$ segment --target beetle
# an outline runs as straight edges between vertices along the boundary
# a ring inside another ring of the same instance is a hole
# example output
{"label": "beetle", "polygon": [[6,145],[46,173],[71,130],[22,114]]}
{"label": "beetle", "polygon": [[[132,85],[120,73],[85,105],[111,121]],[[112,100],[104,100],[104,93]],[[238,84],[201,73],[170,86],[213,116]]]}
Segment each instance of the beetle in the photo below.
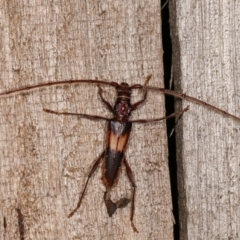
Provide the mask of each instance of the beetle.
{"label": "beetle", "polygon": [[[131,86],[125,83],[121,84],[114,82],[109,82],[105,80],[100,80],[96,79],[92,80],[88,79],[83,79],[81,80],[66,80],[55,82],[49,82],[21,88],[0,93],[1,96],[24,91],[58,85],[82,83],[108,85],[115,87],[118,93],[117,99],[113,108],[103,97],[101,88],[99,86],[99,96],[104,104],[113,114],[115,118],[111,119],[99,116],[75,113],[59,112],[48,109],[44,109],[45,112],[57,114],[70,115],[74,115],[92,120],[105,120],[109,122],[109,126],[107,134],[107,147],[96,160],[93,165],[89,174],[82,193],[79,198],[77,206],[73,211],[69,213],[68,217],[71,217],[79,208],[90,178],[96,170],[103,157],[105,159],[105,163],[102,168],[108,171],[103,172],[104,185],[106,186],[106,191],[104,194],[104,200],[109,216],[113,215],[117,208],[125,207],[131,200],[126,198],[121,199],[115,203],[110,199],[110,190],[117,182],[119,171],[121,164],[125,164],[127,175],[133,188],[132,195],[132,200],[130,220],[134,231],[138,231],[137,230],[133,223],[134,207],[135,191],[136,185],[134,180],[132,171],[127,161],[124,156],[128,139],[131,131],[131,127],[128,127],[134,123],[144,123],[158,121],[170,118],[182,114],[189,109],[188,107],[179,113],[173,114],[169,116],[157,119],[146,120],[144,119],[129,121],[128,119],[133,111],[139,108],[146,100],[148,90],[161,92],[167,95],[173,96],[177,98],[184,99],[207,107],[219,113],[232,118],[240,122],[240,118],[233,115],[208,103],[193,97],[187,95],[163,88],[156,87],[138,84],[135,84]],[[130,104],[131,92],[134,89],[143,89],[145,92],[142,100],[132,105]],[[116,151],[111,152],[109,147],[113,145],[111,141],[120,139],[121,145],[115,144],[115,149],[121,150],[122,158],[118,155]],[[124,121],[128,123],[122,128],[122,132],[118,133],[120,135],[113,134],[117,124],[121,123],[120,127]],[[116,110],[118,109],[122,110],[126,115],[121,116],[116,115]],[[114,162],[116,169],[106,163],[110,163]],[[119,122],[114,125],[114,119],[116,120],[119,116]],[[151,74],[146,78],[146,82],[151,78]],[[116,162],[113,161],[115,154],[116,156]],[[110,123],[112,122],[114,127],[112,129]]]}
{"label": "beetle", "polygon": [[[136,88],[138,85],[129,86],[128,84],[124,82],[120,84],[116,83],[112,84],[117,89],[117,97],[113,108],[110,103],[103,98],[100,86],[98,92],[101,100],[108,110],[113,114],[113,118],[109,119],[101,116],[64,112],[59,112],[48,109],[43,109],[45,112],[60,115],[73,115],[92,120],[106,120],[108,123],[106,138],[106,148],[95,161],[88,175],[88,177],[75,209],[71,211],[68,217],[72,217],[79,208],[87,187],[89,180],[96,170],[102,159],[103,159],[102,172],[102,179],[107,191],[104,194],[104,201],[110,218],[113,215],[117,208],[124,208],[131,200],[131,210],[130,219],[132,228],[136,233],[138,231],[133,222],[136,185],[131,168],[128,163],[125,156],[126,147],[127,145],[132,127],[132,123],[146,123],[155,122],[174,117],[182,114],[188,110],[188,106],[181,112],[160,118],[154,119],[142,119],[129,121],[132,112],[139,108],[145,101],[147,97],[147,91],[146,89],[142,99],[134,104],[131,104],[131,95],[132,89]],[[110,192],[113,186],[117,184],[120,171],[122,165],[125,165],[127,175],[132,187],[132,199],[123,198],[116,202],[113,202],[110,197]],[[145,85],[148,82],[151,76],[147,76]]]}

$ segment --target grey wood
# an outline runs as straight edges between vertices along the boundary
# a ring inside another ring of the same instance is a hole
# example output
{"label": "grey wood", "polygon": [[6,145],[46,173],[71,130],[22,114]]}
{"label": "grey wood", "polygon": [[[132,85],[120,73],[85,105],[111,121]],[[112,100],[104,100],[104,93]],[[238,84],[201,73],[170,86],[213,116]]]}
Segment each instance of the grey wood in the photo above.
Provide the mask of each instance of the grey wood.
{"label": "grey wood", "polygon": [[[105,123],[100,121],[92,121],[71,116],[59,116],[45,113],[41,109],[46,108],[58,111],[67,111],[106,116],[112,116],[104,107],[97,95],[97,87],[86,84],[49,87],[1,97],[0,102],[0,170],[0,202],[1,206],[0,221],[5,216],[7,222],[6,239],[19,239],[19,234],[16,208],[20,208],[24,216],[25,238],[30,239],[153,239],[172,239],[173,225],[170,186],[167,159],[167,146],[165,122],[143,125],[135,124],[126,156],[133,170],[137,186],[135,215],[133,219],[140,233],[134,233],[130,224],[130,206],[120,210],[109,219],[103,200],[104,187],[101,181],[101,168],[96,172],[90,182],[81,207],[73,217],[68,220],[67,215],[76,205],[92,163],[104,148]],[[112,81],[144,84],[144,77],[149,74],[154,74],[150,84],[156,86],[162,86],[163,72],[162,68],[161,17],[159,1],[81,1],[77,0],[61,1],[6,1],[0,0],[1,35],[0,88],[1,92],[22,87],[50,81],[78,79],[106,79]],[[161,117],[165,115],[163,94],[151,92],[144,106],[133,114],[132,119]],[[131,196],[131,187],[124,170],[112,195],[113,200]],[[112,87],[103,87],[104,95],[112,104],[116,93]],[[133,94],[134,102],[141,98],[142,92],[137,90]],[[0,224],[0,232],[4,233],[3,224]]]}
{"label": "grey wood", "polygon": [[[198,239],[239,239],[240,225],[239,187],[240,167],[239,159],[240,151],[239,145],[240,129],[240,123],[200,105],[190,104],[190,111],[184,115],[182,124],[179,128],[178,145],[178,173],[181,239],[187,240]],[[182,1],[171,1],[171,20],[174,60],[173,66],[175,83],[179,91],[206,101],[235,115],[240,116],[239,91],[240,87],[239,76],[240,63],[239,58],[239,41],[240,37],[239,26],[239,17],[240,5],[238,1],[211,0],[199,1],[190,0]],[[183,107],[190,102],[183,101]]]}

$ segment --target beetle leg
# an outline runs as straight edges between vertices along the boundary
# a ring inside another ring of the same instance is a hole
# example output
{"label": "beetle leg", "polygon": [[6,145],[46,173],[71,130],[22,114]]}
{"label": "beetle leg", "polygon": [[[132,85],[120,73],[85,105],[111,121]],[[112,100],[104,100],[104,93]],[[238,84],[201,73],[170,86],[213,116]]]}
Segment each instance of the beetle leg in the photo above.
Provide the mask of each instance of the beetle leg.
{"label": "beetle leg", "polygon": [[124,157],[123,161],[125,165],[126,169],[126,172],[130,182],[133,188],[132,194],[132,198],[131,213],[130,217],[131,225],[134,231],[134,232],[138,232],[138,231],[133,222],[134,211],[135,207],[134,203],[135,201],[135,194],[136,186],[134,178],[133,173],[125,157]]}
{"label": "beetle leg", "polygon": [[101,100],[105,105],[109,111],[113,113],[113,109],[110,103],[103,98],[102,93],[102,89],[98,84],[98,93],[101,99]]}
{"label": "beetle leg", "polygon": [[107,120],[108,122],[109,118],[107,118],[100,116],[95,115],[83,114],[76,113],[64,112],[60,112],[48,109],[45,109],[44,107],[43,111],[45,111],[45,112],[54,114],[59,115],[70,115],[77,116],[79,117],[88,119],[93,120]]}
{"label": "beetle leg", "polygon": [[[145,101],[147,97],[147,91],[145,88],[144,93],[144,95],[142,100],[139,101],[132,105],[132,106],[131,110],[133,111],[139,108]],[[153,75],[148,75],[146,78],[145,82],[143,86],[143,87],[147,85],[148,82],[152,76]],[[134,86],[135,85],[131,86],[134,87]]]}
{"label": "beetle leg", "polygon": [[131,110],[133,111],[139,108],[141,104],[142,105],[144,103],[147,97],[147,91],[146,89],[142,100],[139,101],[132,105]]}
{"label": "beetle leg", "polygon": [[148,123],[155,122],[168,119],[175,117],[180,115],[180,116],[185,112],[189,110],[189,106],[188,106],[185,108],[180,112],[174,113],[168,116],[160,118],[154,119],[143,119],[133,120],[129,122],[136,123]]}
{"label": "beetle leg", "polygon": [[105,149],[99,157],[98,157],[94,163],[93,167],[91,169],[90,173],[88,174],[88,178],[86,182],[82,193],[79,198],[79,200],[75,209],[71,211],[68,215],[68,218],[72,217],[76,211],[77,211],[81,204],[81,202],[83,198],[84,194],[88,184],[89,180],[93,174],[96,170],[99,164],[105,153]]}

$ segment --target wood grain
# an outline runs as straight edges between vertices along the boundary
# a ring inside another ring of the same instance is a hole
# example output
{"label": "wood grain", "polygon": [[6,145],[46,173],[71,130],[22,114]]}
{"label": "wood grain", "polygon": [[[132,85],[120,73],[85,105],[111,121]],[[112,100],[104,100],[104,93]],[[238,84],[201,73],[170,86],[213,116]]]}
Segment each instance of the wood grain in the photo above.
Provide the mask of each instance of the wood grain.
{"label": "wood grain", "polygon": [[[69,86],[51,87],[1,97],[0,102],[0,170],[1,208],[0,219],[7,218],[7,238],[18,239],[17,217],[15,208],[19,208],[24,216],[25,238],[30,239],[149,239],[172,239],[173,225],[171,211],[171,198],[167,158],[167,148],[165,122],[143,125],[135,124],[127,151],[127,159],[134,172],[137,185],[135,214],[134,221],[140,233],[134,233],[130,224],[130,206],[120,210],[111,218],[109,218],[103,201],[104,187],[101,181],[101,173],[100,168],[90,181],[88,189],[78,212],[69,220],[67,216],[76,205],[92,163],[104,148],[105,123],[69,116],[59,116],[42,112],[43,108],[105,116],[111,116],[102,104],[97,94],[97,87],[86,84]],[[50,81],[73,79],[106,79],[112,81],[144,84],[144,77],[153,73],[151,85],[162,86],[162,58],[160,1],[81,1],[77,0],[61,1],[8,1],[0,0],[1,36],[0,91],[4,91]],[[163,117],[165,113],[162,94],[149,92],[147,103],[133,115],[131,119]],[[131,196],[131,187],[123,170],[119,183],[112,193],[113,200]],[[114,102],[115,92],[112,87],[103,87],[103,96],[111,102]],[[137,90],[133,94],[133,102],[141,98],[142,92]]]}
{"label": "wood grain", "polygon": [[[240,123],[216,113],[210,109],[194,104],[190,104],[190,111],[184,115],[182,125],[179,129],[178,148],[178,167],[181,239],[239,239],[240,226],[239,189],[240,166],[239,157],[240,152],[239,143]],[[177,88],[182,92],[208,102],[229,112],[239,117],[240,106],[239,101],[239,68],[240,64],[239,57],[239,19],[240,4],[235,1],[214,0],[200,1],[189,1],[171,1],[171,21],[174,57],[174,77]],[[184,106],[190,103],[182,101]]]}

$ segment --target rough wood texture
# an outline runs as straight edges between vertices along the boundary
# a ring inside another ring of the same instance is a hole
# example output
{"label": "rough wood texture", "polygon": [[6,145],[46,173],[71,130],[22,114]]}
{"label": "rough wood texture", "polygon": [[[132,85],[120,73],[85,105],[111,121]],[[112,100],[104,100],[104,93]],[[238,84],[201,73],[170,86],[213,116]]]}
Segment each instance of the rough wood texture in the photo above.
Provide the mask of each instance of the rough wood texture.
{"label": "rough wood texture", "polygon": [[[109,219],[103,200],[104,187],[101,181],[101,173],[100,168],[90,181],[88,189],[80,209],[70,220],[66,215],[75,207],[93,160],[102,152],[104,145],[104,135],[105,123],[80,119],[76,117],[51,115],[42,111],[43,107],[55,110],[110,116],[97,95],[97,86],[82,85],[51,87],[0,98],[0,170],[1,207],[0,216],[0,223],[5,215],[7,223],[6,239],[19,239],[16,207],[23,213],[26,239],[122,239],[172,239],[173,225],[171,211],[171,199],[167,158],[167,148],[165,128],[165,122],[153,124],[134,126],[127,153],[127,158],[134,172],[137,185],[135,217],[134,221],[140,233],[134,233],[130,224],[130,206],[119,211]],[[81,1],[77,0],[61,1],[2,1],[0,3],[1,54],[0,69],[1,92],[33,84],[66,79],[86,79],[98,77],[119,82],[125,81],[131,84],[144,82],[144,75],[153,74],[151,85],[162,86],[162,56],[160,12],[160,1]],[[154,92],[148,94],[147,104],[133,115],[133,119],[161,117],[165,114],[162,95]],[[131,196],[131,187],[123,170],[119,183],[113,192],[113,200]],[[113,103],[115,94],[113,88],[104,87],[104,96]],[[137,90],[133,94],[134,101],[139,100],[143,93]],[[3,233],[3,222],[0,226],[0,232]]]}
{"label": "rough wood texture", "polygon": [[[178,143],[178,166],[179,192],[181,240],[204,239],[240,239],[240,226],[240,197],[239,193],[240,163],[239,157],[240,153],[239,139],[240,135],[240,123],[218,114],[207,108],[190,103],[190,111],[184,115]],[[174,56],[174,77],[178,87],[182,92],[206,101],[238,116],[240,111],[239,96],[240,89],[239,72],[240,67],[239,54],[240,38],[239,25],[240,19],[239,15],[240,5],[237,1],[214,0],[200,1],[190,0],[184,1],[171,1],[171,20]],[[184,101],[183,105],[189,104]]]}

